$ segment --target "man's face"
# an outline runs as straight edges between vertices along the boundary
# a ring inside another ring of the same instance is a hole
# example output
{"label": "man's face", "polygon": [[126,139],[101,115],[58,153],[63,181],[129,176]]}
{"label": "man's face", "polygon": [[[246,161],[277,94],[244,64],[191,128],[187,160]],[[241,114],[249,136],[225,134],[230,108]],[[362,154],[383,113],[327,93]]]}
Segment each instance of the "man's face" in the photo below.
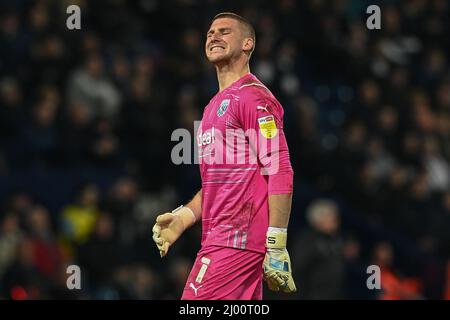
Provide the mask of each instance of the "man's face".
{"label": "man's face", "polygon": [[319,221],[318,226],[319,230],[324,233],[332,235],[336,233],[339,229],[340,225],[339,227],[340,222],[339,217],[336,212],[331,209],[327,209],[326,213],[324,214],[323,215]]}
{"label": "man's face", "polygon": [[228,18],[219,18],[213,22],[207,33],[205,48],[206,55],[209,61],[213,63],[217,63],[229,60],[233,57],[236,57],[243,53],[243,46],[244,38],[238,22],[234,19]]}

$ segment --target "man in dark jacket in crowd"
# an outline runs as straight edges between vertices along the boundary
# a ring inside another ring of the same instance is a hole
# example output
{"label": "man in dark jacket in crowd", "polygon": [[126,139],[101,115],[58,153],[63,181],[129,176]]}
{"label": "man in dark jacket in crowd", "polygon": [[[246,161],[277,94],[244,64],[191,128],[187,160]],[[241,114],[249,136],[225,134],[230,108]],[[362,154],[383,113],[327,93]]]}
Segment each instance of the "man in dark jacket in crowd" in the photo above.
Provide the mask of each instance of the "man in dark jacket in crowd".
{"label": "man in dark jacket in crowd", "polygon": [[346,273],[342,239],[339,234],[340,222],[338,208],[333,201],[320,199],[313,202],[309,207],[307,211],[307,219],[310,227],[301,234],[294,244],[295,252],[293,266],[295,266],[294,274],[299,278],[300,288],[298,294],[298,298],[303,299],[320,300],[329,299],[341,299],[345,298],[344,287]]}

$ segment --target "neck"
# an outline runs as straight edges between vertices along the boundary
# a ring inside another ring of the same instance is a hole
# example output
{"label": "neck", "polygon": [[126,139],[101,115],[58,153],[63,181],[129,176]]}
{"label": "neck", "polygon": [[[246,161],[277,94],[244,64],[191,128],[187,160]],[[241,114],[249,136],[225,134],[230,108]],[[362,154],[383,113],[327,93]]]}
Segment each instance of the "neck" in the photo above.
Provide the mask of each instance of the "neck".
{"label": "neck", "polygon": [[224,65],[217,64],[216,69],[219,86],[219,91],[221,92],[233,83],[242,77],[250,72],[249,64],[247,63],[242,65],[236,63],[232,64],[222,64]]}

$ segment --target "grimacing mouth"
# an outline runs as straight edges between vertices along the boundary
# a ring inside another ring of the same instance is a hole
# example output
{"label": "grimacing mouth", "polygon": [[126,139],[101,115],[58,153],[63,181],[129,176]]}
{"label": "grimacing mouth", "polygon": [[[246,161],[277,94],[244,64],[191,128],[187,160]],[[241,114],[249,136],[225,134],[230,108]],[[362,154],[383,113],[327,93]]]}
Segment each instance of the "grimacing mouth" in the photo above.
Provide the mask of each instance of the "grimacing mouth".
{"label": "grimacing mouth", "polygon": [[214,44],[213,44],[209,46],[209,50],[210,52],[216,47],[218,47],[224,49],[226,48],[222,45]]}

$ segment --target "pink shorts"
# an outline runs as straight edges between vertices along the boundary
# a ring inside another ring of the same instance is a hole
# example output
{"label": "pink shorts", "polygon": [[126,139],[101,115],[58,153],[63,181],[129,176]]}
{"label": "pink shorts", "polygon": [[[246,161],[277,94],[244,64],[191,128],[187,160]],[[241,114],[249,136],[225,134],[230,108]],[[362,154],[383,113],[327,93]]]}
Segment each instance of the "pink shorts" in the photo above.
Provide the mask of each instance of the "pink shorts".
{"label": "pink shorts", "polygon": [[264,254],[255,252],[226,247],[212,246],[200,249],[183,291],[182,300],[262,300],[262,282]]}

